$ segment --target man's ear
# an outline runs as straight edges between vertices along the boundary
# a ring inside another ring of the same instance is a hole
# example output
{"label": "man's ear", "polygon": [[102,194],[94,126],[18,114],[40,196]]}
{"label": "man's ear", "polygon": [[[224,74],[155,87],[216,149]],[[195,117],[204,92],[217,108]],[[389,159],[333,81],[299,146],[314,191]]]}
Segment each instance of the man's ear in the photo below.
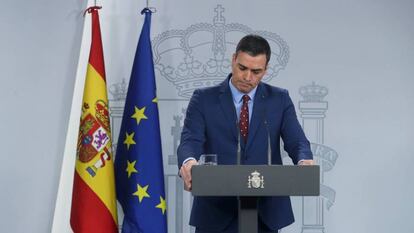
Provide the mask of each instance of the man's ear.
{"label": "man's ear", "polygon": [[238,53],[234,53],[232,56],[232,62],[235,63],[236,62],[237,54]]}

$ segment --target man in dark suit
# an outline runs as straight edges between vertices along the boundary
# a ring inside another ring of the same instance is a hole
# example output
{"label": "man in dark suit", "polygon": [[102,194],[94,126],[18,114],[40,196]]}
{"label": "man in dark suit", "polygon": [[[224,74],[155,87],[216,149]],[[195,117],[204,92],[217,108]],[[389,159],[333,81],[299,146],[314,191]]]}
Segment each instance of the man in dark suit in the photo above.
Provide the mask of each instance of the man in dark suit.
{"label": "man in dark suit", "polygon": [[[256,35],[247,35],[241,39],[232,58],[232,73],[218,86],[195,90],[188,106],[180,143],[177,151],[180,174],[183,179],[186,190],[191,190],[191,167],[196,164],[201,154],[217,154],[218,164],[237,164],[237,151],[240,144],[241,155],[240,164],[268,164],[268,139],[270,135],[272,164],[283,164],[280,152],[280,138],[283,139],[285,149],[295,164],[304,165],[313,165],[313,158],[309,143],[297,119],[294,106],[287,91],[261,82],[267,68],[271,53],[269,43],[263,38]],[[196,227],[196,233],[237,233],[237,197],[195,197],[190,218],[190,224]],[[259,233],[274,232],[294,222],[294,218],[289,197],[268,197],[259,199],[258,203],[259,223]]]}

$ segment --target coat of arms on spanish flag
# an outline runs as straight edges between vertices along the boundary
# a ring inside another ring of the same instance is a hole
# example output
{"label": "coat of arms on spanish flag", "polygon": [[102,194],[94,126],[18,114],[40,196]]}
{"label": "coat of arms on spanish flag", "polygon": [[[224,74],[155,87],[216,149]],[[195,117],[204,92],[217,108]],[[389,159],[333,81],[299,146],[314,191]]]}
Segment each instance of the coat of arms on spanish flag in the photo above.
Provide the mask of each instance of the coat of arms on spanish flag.
{"label": "coat of arms on spanish flag", "polygon": [[113,233],[118,232],[117,227],[116,197],[115,192],[114,171],[109,115],[103,53],[98,12],[99,7],[91,7],[86,11],[92,15],[92,40],[83,96],[83,100],[81,117],[78,140],[72,200],[71,217],[70,222],[72,229],[75,233]]}

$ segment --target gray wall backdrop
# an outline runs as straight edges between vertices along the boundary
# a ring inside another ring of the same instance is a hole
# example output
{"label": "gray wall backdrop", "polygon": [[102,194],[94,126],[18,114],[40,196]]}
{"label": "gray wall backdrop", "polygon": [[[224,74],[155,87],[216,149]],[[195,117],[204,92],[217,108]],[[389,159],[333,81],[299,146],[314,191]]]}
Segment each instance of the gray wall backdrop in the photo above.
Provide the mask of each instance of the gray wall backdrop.
{"label": "gray wall backdrop", "polygon": [[[224,59],[229,58],[238,39],[248,30],[257,31],[273,40],[273,73],[267,77],[266,82],[289,89],[305,131],[312,142],[316,159],[324,166],[322,197],[315,199],[292,198],[297,222],[282,232],[373,233],[414,233],[414,193],[412,161],[414,153],[412,142],[414,138],[414,78],[414,2],[409,0],[388,1],[384,0],[289,0],[224,1],[154,0],[150,3],[158,9],[153,16],[152,37],[161,59],[156,61],[156,69],[168,200],[169,232],[185,233],[193,231],[186,225],[191,197],[180,189],[181,185],[176,177],[175,148],[182,123],[182,110],[188,104],[188,97],[177,82],[182,77],[170,76],[164,68],[169,66],[176,70],[181,66],[183,72],[198,72],[195,63],[184,62],[185,57],[176,32],[188,33],[195,28],[197,32],[186,42],[192,46],[194,59],[205,65],[212,59],[215,65],[220,59],[214,56],[214,45],[222,41],[226,49]],[[41,233],[50,231],[52,222],[75,78],[83,25],[82,11],[86,8],[86,2],[79,0],[64,1],[60,0],[22,1],[1,0],[0,5],[0,146],[0,232],[28,232]],[[115,90],[128,80],[138,35],[141,29],[142,18],[138,13],[144,6],[144,1],[108,1],[99,1],[104,8],[101,12],[101,20],[108,84],[112,87],[110,97],[112,106],[122,105],[122,94]],[[237,33],[226,32],[224,42],[204,31],[209,25],[219,30],[224,25]],[[200,81],[204,87],[221,78],[220,73],[209,75],[200,70]],[[120,120],[113,110],[112,127],[116,139]],[[285,60],[274,59],[285,54]],[[183,80],[193,76],[185,73]],[[186,87],[191,92],[192,82]],[[170,54],[160,52],[172,49]],[[167,35],[176,35],[170,40]]]}

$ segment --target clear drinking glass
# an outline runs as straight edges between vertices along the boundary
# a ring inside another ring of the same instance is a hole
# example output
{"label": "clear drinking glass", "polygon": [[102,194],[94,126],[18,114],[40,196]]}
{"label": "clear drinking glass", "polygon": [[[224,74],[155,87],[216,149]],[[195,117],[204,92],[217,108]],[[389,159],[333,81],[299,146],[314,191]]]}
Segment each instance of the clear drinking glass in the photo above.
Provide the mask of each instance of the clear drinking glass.
{"label": "clear drinking glass", "polygon": [[199,161],[199,165],[217,165],[217,154],[202,154],[200,157]]}

